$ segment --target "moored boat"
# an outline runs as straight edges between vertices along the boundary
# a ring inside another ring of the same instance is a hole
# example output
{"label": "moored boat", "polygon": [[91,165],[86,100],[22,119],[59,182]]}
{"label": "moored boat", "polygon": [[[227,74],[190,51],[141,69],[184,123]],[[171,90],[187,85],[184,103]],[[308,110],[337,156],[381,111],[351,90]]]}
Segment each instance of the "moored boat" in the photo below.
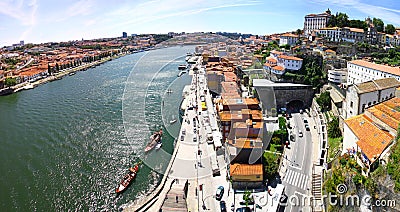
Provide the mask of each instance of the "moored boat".
{"label": "moored boat", "polygon": [[131,181],[135,179],[138,171],[139,171],[139,167],[140,163],[137,163],[135,166],[130,168],[129,170],[130,172],[124,176],[124,177],[121,181],[119,185],[116,189],[116,193],[118,194],[122,192],[127,189],[128,186],[130,185]]}
{"label": "moored boat", "polygon": [[157,150],[160,149],[162,146],[162,142],[161,141],[156,143],[158,144],[155,146],[156,151]]}
{"label": "moored boat", "polygon": [[151,141],[146,145],[145,152],[147,152],[151,150],[156,146],[159,141],[160,143],[162,138],[162,134],[163,132],[161,128],[158,132],[154,132],[152,136],[150,137]]}

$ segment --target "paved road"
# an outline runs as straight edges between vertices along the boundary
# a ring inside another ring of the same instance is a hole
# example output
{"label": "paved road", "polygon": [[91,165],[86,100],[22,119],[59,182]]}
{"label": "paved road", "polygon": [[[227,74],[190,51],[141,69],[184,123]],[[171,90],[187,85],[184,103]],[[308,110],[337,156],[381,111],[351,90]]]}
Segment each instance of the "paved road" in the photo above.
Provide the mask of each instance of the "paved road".
{"label": "paved road", "polygon": [[[285,174],[282,179],[282,181],[286,188],[286,194],[289,198],[289,200],[295,195],[301,199],[303,195],[309,195],[310,189],[312,165],[312,157],[313,153],[312,138],[310,131],[305,131],[305,125],[303,119],[307,119],[310,123],[310,119],[306,114],[301,114],[295,113],[290,121],[292,127],[293,127],[292,131],[295,136],[295,141],[291,143],[290,148],[287,152],[286,166],[287,166]],[[290,212],[304,211],[308,211],[308,208],[289,204],[284,210]],[[303,137],[299,137],[299,130],[303,133]],[[314,126],[310,125],[310,129]]]}

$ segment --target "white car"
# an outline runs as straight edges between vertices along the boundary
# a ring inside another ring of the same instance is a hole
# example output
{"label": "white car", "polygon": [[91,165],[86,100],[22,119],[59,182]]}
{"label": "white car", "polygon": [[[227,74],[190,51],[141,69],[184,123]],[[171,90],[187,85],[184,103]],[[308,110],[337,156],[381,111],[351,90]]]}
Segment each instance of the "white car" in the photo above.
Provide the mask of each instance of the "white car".
{"label": "white car", "polygon": [[303,137],[303,135],[302,131],[299,131],[298,135],[299,137]]}

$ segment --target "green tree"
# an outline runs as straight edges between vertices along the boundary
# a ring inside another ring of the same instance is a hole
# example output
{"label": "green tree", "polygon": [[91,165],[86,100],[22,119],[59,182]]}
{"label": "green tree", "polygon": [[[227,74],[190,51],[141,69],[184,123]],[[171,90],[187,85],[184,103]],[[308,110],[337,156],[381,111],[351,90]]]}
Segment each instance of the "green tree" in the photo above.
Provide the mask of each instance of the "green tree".
{"label": "green tree", "polygon": [[249,190],[245,190],[244,194],[243,195],[243,200],[246,206],[246,207],[250,204],[254,204],[254,200],[253,196],[252,196],[250,191]]}
{"label": "green tree", "polygon": [[337,138],[341,137],[341,133],[339,125],[339,121],[337,117],[334,117],[328,124],[328,130],[327,128],[328,136],[331,138]]}
{"label": "green tree", "polygon": [[6,87],[10,87],[16,85],[17,83],[15,78],[7,78],[6,77],[5,82]]}
{"label": "green tree", "polygon": [[345,13],[339,13],[336,17],[336,26],[340,27],[344,27],[347,26],[349,20],[348,19],[348,15]]}
{"label": "green tree", "polygon": [[385,28],[385,33],[390,34],[394,34],[395,32],[395,27],[391,24],[387,24]]}
{"label": "green tree", "polygon": [[330,94],[327,90],[326,92],[321,93],[319,97],[315,99],[317,100],[316,101],[321,108],[325,111],[330,110],[331,106],[331,99]]}
{"label": "green tree", "polygon": [[375,27],[375,29],[379,32],[383,32],[384,28],[384,23],[381,19],[377,18],[373,18],[373,23]]}
{"label": "green tree", "polygon": [[277,173],[279,165],[278,162],[278,158],[276,154],[268,152],[264,152],[263,156],[264,158],[264,168],[265,174],[267,179],[273,179]]}
{"label": "green tree", "polygon": [[300,35],[304,32],[300,29],[297,29],[296,32],[297,35]]}

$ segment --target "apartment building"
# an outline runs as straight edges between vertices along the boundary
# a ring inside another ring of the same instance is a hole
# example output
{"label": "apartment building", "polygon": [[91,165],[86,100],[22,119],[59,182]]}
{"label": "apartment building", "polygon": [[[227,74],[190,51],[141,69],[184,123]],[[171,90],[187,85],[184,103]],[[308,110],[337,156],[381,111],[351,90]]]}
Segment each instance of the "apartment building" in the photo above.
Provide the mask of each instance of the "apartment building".
{"label": "apartment building", "polygon": [[392,77],[400,81],[400,67],[394,67],[375,63],[362,60],[352,60],[354,61],[350,61],[347,63],[348,73],[347,80],[347,84],[353,84],[360,83],[368,81],[373,80]]}

